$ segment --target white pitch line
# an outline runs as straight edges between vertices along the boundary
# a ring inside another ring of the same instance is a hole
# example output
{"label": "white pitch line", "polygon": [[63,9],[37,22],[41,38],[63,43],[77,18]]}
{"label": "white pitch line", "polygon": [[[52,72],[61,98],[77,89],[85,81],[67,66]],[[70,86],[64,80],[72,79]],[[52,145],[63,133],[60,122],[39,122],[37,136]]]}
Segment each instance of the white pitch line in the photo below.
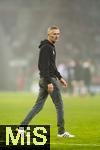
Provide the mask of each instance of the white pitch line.
{"label": "white pitch line", "polygon": [[52,145],[64,145],[68,146],[66,145],[71,146],[89,146],[100,147],[100,144],[86,144],[74,143],[49,143]]}

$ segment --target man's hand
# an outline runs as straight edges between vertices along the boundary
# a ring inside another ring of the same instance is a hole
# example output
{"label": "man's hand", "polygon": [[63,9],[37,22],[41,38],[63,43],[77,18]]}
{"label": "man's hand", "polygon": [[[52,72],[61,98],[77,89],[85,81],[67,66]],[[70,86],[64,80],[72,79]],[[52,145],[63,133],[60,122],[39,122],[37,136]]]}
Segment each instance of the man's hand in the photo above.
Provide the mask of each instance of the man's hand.
{"label": "man's hand", "polygon": [[52,83],[51,83],[49,84],[48,85],[48,93],[52,93],[54,89],[54,87]]}
{"label": "man's hand", "polygon": [[67,83],[62,77],[60,80],[61,84],[65,87],[67,87]]}

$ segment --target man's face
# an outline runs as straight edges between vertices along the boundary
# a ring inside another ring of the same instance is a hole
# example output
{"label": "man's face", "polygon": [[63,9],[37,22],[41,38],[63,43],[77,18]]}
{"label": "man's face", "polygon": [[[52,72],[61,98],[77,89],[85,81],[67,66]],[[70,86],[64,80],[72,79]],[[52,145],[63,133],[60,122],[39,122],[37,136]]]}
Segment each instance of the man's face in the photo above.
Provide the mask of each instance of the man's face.
{"label": "man's face", "polygon": [[50,39],[54,44],[59,38],[60,34],[60,30],[58,29],[54,29],[52,30],[48,33],[49,40]]}

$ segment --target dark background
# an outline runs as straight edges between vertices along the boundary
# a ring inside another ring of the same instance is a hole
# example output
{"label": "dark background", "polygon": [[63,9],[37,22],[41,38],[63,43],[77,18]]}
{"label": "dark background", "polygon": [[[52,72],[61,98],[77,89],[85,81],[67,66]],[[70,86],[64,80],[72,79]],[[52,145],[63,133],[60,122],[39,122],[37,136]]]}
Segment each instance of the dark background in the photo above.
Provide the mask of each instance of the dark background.
{"label": "dark background", "polygon": [[100,75],[100,0],[0,0],[0,90],[2,91],[6,90],[7,91],[11,91],[11,90],[15,91],[17,90],[16,86],[18,77],[21,75],[25,80],[29,80],[26,85],[25,90],[29,90],[30,85],[32,80],[37,76],[37,67],[38,55],[39,51],[38,46],[41,40],[45,38],[47,33],[47,28],[51,25],[58,25],[61,30],[61,36],[60,40],[57,45],[57,64],[64,62],[71,58],[72,59],[81,59],[79,60],[91,59],[94,64],[95,64],[96,68],[96,76]]}

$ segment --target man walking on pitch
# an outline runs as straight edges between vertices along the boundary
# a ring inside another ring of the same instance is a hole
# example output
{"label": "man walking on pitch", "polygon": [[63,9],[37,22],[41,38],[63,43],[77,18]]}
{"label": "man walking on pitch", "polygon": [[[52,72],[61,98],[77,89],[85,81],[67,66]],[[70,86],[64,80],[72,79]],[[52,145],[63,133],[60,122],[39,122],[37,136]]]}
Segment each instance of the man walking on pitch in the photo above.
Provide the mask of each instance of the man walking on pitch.
{"label": "man walking on pitch", "polygon": [[62,97],[61,96],[59,87],[58,83],[58,79],[62,84],[63,86],[67,87],[67,83],[66,82],[60,74],[57,69],[55,62],[56,56],[55,45],[54,45],[55,43],[58,39],[60,35],[60,31],[58,27],[56,26],[53,26],[49,27],[47,32],[48,36],[48,38],[42,41],[41,42],[39,47],[40,49],[38,64],[38,66],[40,73],[39,88],[40,86],[39,93],[39,94],[36,102],[32,109],[22,122],[20,126],[24,125],[28,125],[31,120],[42,108],[47,98],[47,97],[49,93],[51,97],[56,109],[57,114],[57,118],[58,134],[57,136],[60,137],[74,137],[74,135],[72,135],[65,131],[64,126],[64,114]]}

